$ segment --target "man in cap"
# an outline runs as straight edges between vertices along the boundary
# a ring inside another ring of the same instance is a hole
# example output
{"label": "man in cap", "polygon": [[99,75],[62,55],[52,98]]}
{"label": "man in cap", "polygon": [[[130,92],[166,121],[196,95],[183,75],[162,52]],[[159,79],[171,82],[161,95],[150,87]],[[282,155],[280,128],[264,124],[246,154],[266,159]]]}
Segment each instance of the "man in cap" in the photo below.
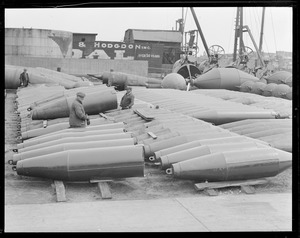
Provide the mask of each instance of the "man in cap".
{"label": "man in cap", "polygon": [[130,109],[134,104],[134,95],[132,93],[132,88],[130,87],[126,87],[126,92],[122,98],[120,104],[120,108],[121,106],[122,110],[126,109]]}
{"label": "man in cap", "polygon": [[76,99],[74,101],[71,106],[70,110],[69,121],[70,127],[86,127],[86,120],[88,125],[90,124],[88,115],[86,114],[82,103],[84,103],[83,102],[85,95],[83,92],[79,92],[75,95],[77,95]]}
{"label": "man in cap", "polygon": [[24,87],[27,87],[29,82],[29,78],[26,67],[22,73],[21,73],[19,78],[20,82],[20,85]]}

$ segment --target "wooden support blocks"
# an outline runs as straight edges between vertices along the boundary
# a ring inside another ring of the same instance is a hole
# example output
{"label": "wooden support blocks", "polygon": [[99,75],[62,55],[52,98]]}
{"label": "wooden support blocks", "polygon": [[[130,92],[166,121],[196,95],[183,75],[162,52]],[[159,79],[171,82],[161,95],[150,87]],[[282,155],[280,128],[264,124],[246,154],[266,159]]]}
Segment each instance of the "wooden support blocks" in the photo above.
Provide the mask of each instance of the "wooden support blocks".
{"label": "wooden support blocks", "polygon": [[97,183],[97,184],[99,188],[102,199],[111,199],[112,197],[112,196],[109,186],[107,182],[111,181],[113,180],[92,180],[89,182],[93,183]]}
{"label": "wooden support blocks", "polygon": [[241,188],[242,191],[247,194],[254,194],[255,192],[255,188],[252,186],[246,185],[242,185]]}
{"label": "wooden support blocks", "polygon": [[242,192],[246,193],[247,194],[254,194],[256,189],[252,186],[255,185],[264,184],[270,182],[266,179],[257,179],[253,180],[244,180],[234,181],[214,182],[197,183],[194,186],[197,191],[203,191],[210,196],[215,196],[217,195],[215,189],[229,187],[241,187]]}
{"label": "wooden support blocks", "polygon": [[157,139],[157,136],[152,132],[147,132],[148,135],[152,137],[150,138]]}
{"label": "wooden support blocks", "polygon": [[61,181],[54,180],[54,183],[56,195],[57,202],[64,202],[66,201],[65,188],[64,183]]}
{"label": "wooden support blocks", "polygon": [[149,121],[153,120],[155,118],[154,116],[150,114],[149,110],[141,109],[135,109],[134,112],[144,119],[144,120]]}
{"label": "wooden support blocks", "polygon": [[204,191],[207,195],[212,196],[218,196],[218,192],[214,189],[210,189],[206,188],[205,190],[204,188]]}
{"label": "wooden support blocks", "polygon": [[109,186],[107,182],[98,182],[98,187],[99,187],[102,199],[111,199],[112,197],[112,196]]}

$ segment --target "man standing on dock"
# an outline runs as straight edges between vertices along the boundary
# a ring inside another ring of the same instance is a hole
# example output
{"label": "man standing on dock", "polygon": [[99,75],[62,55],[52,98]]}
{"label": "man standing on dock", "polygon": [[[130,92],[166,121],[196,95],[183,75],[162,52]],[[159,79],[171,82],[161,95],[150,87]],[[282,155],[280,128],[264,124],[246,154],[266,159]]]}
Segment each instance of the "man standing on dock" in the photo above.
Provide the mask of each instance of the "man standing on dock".
{"label": "man standing on dock", "polygon": [[20,81],[20,85],[24,87],[27,87],[29,82],[29,78],[26,67],[23,72],[20,74],[20,79],[19,77]]}
{"label": "man standing on dock", "polygon": [[126,92],[122,98],[120,104],[120,108],[121,106],[122,110],[126,109],[130,109],[134,104],[134,96],[132,92],[132,88],[130,87],[126,87]]}
{"label": "man standing on dock", "polygon": [[82,127],[86,127],[86,120],[88,126],[90,123],[88,115],[86,114],[83,106],[83,102],[85,95],[84,93],[80,92],[76,93],[77,97],[72,104],[70,111],[69,120],[70,127],[75,128]]}

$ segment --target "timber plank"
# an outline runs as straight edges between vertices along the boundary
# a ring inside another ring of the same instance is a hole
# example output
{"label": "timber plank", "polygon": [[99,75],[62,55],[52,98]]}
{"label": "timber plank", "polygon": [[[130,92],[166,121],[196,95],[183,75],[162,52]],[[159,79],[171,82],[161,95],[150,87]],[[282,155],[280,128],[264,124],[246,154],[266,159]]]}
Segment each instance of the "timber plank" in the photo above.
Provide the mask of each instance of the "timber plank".
{"label": "timber plank", "polygon": [[97,183],[101,194],[102,199],[111,199],[112,197],[112,196],[109,186],[107,182],[101,181],[103,182],[99,182]]}
{"label": "timber plank", "polygon": [[66,201],[65,188],[64,183],[61,181],[54,180],[55,189],[57,202],[64,202]]}
{"label": "timber plank", "polygon": [[253,185],[264,184],[270,182],[266,179],[257,179],[253,180],[243,180],[233,181],[215,182],[207,182],[194,184],[195,189],[199,191],[201,191],[208,188],[211,189],[221,188],[239,186],[239,187],[244,186],[248,186]]}
{"label": "timber plank", "polygon": [[255,188],[252,186],[246,185],[242,185],[241,188],[242,191],[247,194],[254,194],[255,192]]}
{"label": "timber plank", "polygon": [[147,121],[150,121],[154,119],[155,117],[149,113],[150,112],[145,110],[145,109],[136,109],[133,111]]}

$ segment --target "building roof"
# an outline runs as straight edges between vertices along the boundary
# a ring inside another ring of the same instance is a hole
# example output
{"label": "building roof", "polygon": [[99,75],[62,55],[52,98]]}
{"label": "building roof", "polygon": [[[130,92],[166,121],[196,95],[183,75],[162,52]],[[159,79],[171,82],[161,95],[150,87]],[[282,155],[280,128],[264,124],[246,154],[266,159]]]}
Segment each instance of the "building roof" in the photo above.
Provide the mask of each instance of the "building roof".
{"label": "building roof", "polygon": [[172,42],[181,43],[182,39],[182,37],[181,32],[177,31],[173,31],[169,30],[170,31],[164,30],[149,30],[131,29],[126,30],[128,31],[132,31],[132,34],[133,40],[149,41],[166,42]]}
{"label": "building roof", "polygon": [[98,33],[74,33],[73,31],[73,34],[80,35],[98,35]]}

